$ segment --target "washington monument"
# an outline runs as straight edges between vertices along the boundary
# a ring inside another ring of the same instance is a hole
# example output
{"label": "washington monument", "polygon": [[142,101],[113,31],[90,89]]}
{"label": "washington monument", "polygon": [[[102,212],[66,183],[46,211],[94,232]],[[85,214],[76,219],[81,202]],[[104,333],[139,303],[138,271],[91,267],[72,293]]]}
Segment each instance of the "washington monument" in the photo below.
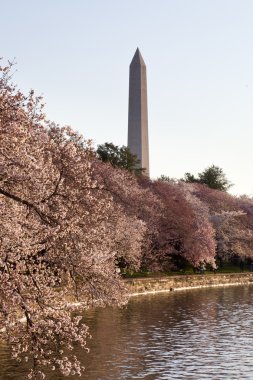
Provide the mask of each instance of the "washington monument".
{"label": "washington monument", "polygon": [[137,49],[130,64],[129,87],[129,99],[128,122],[128,146],[132,154],[136,155],[140,161],[140,167],[145,168],[144,174],[149,176],[149,155],[148,132],[148,119],[147,96],[147,90],[146,67],[145,63],[138,48]]}

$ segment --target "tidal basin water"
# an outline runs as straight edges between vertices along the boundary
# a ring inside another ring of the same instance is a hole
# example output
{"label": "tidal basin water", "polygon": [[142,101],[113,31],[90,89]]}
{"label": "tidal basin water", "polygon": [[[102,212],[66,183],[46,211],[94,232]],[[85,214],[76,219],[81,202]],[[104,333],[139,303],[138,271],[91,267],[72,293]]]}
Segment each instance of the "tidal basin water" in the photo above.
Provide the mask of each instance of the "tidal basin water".
{"label": "tidal basin water", "polygon": [[[85,317],[94,338],[89,341],[90,353],[84,354],[77,352],[86,368],[86,372],[82,375],[81,380],[161,380],[180,379],[185,380],[224,379],[233,380],[253,379],[253,286],[234,286],[228,287],[199,289],[133,297],[125,309],[108,309],[90,311]],[[1,344],[0,349],[0,380],[25,379],[23,366],[10,359],[9,348]],[[47,375],[49,380],[61,380],[66,379],[53,372]],[[80,379],[80,377],[70,377],[70,379]]]}

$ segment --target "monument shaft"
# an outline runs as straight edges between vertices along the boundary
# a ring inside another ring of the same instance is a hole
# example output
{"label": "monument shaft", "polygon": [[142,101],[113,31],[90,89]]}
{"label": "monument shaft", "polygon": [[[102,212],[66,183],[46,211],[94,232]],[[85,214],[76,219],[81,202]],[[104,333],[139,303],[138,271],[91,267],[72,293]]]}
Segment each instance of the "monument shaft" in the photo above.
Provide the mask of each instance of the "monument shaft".
{"label": "monument shaft", "polygon": [[140,161],[140,167],[145,168],[144,174],[149,176],[149,155],[148,132],[148,117],[147,94],[146,66],[138,48],[137,49],[130,65],[129,86],[129,99],[128,122],[128,146],[131,152],[137,156]]}

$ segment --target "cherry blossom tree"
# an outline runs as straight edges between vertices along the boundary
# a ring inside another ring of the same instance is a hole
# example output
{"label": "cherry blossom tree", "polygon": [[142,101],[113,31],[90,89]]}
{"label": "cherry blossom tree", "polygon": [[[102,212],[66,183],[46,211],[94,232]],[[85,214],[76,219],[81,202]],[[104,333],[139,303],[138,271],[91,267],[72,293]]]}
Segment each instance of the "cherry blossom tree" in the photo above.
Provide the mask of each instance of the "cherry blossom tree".
{"label": "cherry blossom tree", "polygon": [[253,232],[252,205],[252,199],[247,197],[241,197],[239,198],[222,191],[215,190],[199,184],[192,184],[192,193],[196,196],[209,207],[209,218],[212,223],[215,230],[215,237],[217,244],[217,256],[224,261],[228,261],[235,256],[243,258],[248,257],[252,257]]}
{"label": "cherry blossom tree", "polygon": [[116,270],[115,261],[119,253],[134,265],[138,267],[140,248],[145,228],[144,223],[123,213],[120,205],[115,205],[111,194],[103,189],[103,185],[96,180],[93,167],[95,156],[90,141],[85,141],[69,127],[62,128],[46,120],[40,98],[36,97],[32,90],[27,97],[10,84],[11,66],[1,67],[0,92],[0,254],[0,335],[11,344],[14,358],[27,360],[32,365],[28,377],[32,379],[44,378],[43,367],[59,370],[64,375],[81,374],[82,369],[78,360],[71,352],[74,345],[79,344],[85,349],[89,329],[82,322],[81,316],[76,316],[77,311],[82,311],[91,305],[102,306],[109,304],[119,305],[126,302],[126,291]]}
{"label": "cherry blossom tree", "polygon": [[[124,214],[144,224],[145,228],[145,233],[141,250],[141,267],[146,270],[153,271],[169,270],[175,267],[175,260],[186,261],[196,267],[205,262],[210,264],[215,268],[215,233],[212,225],[209,219],[209,210],[207,206],[191,193],[189,185],[172,181],[157,181],[153,182],[144,176],[134,176],[126,171],[118,169],[114,169],[109,165],[96,162],[94,162],[95,167],[94,172],[97,182],[102,184],[103,190],[109,192],[112,196],[115,205],[119,205],[124,211]],[[138,234],[138,229],[134,232]]]}
{"label": "cherry blossom tree", "polygon": [[157,220],[156,229],[159,233],[153,236],[152,246],[148,258],[153,266],[157,266],[163,269],[168,269],[173,266],[173,258],[179,256],[182,262],[184,259],[195,267],[199,266],[202,263],[208,263],[215,267],[215,248],[214,231],[208,217],[208,210],[206,206],[189,192],[186,184],[179,184],[174,181],[156,181],[151,185],[151,189],[160,200],[162,204],[162,209]]}
{"label": "cherry blossom tree", "polygon": [[191,244],[188,255],[190,256],[190,260],[195,267],[202,263],[210,264],[214,270],[216,267],[215,257],[216,255],[216,251],[215,230],[210,220],[209,206],[203,202],[193,194],[191,184],[182,184],[181,185],[184,191],[185,197],[193,213],[193,218],[192,223],[193,231],[189,235],[191,240]]}
{"label": "cherry blossom tree", "polygon": [[[150,191],[149,187],[143,185],[143,181],[147,181],[145,177],[137,176],[124,169],[114,168],[109,164],[94,160],[93,164],[95,180],[101,184],[102,190],[112,196],[114,207],[118,207],[122,210],[124,217],[128,224],[128,228],[124,229],[122,232],[128,240],[130,245],[132,238],[135,243],[138,242],[135,251],[139,260],[141,255],[141,261],[143,261],[144,250],[145,251],[149,249],[151,236],[154,234],[156,224],[156,220],[161,210],[161,203],[157,197]],[[122,266],[128,268],[136,268],[136,265],[133,266],[134,255],[131,255],[131,260],[128,256],[127,251],[123,261],[121,253],[119,250],[117,259]]]}

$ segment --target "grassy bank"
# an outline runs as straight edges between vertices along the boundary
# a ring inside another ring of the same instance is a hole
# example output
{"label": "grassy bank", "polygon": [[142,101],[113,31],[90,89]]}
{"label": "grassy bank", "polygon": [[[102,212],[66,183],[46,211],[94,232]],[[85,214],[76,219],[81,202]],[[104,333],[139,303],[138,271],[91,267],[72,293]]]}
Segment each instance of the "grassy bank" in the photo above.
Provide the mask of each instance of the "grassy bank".
{"label": "grassy bank", "polygon": [[249,272],[253,271],[253,269],[252,264],[248,264],[243,266],[237,265],[230,263],[225,263],[218,267],[216,271],[214,271],[208,268],[202,272],[194,270],[195,269],[191,267],[187,267],[184,269],[172,271],[160,272],[155,272],[141,271],[137,272],[123,271],[121,275],[125,278],[148,278],[164,276],[186,275],[207,274],[213,274],[218,273],[222,274],[222,273],[226,274],[233,273],[240,273]]}

